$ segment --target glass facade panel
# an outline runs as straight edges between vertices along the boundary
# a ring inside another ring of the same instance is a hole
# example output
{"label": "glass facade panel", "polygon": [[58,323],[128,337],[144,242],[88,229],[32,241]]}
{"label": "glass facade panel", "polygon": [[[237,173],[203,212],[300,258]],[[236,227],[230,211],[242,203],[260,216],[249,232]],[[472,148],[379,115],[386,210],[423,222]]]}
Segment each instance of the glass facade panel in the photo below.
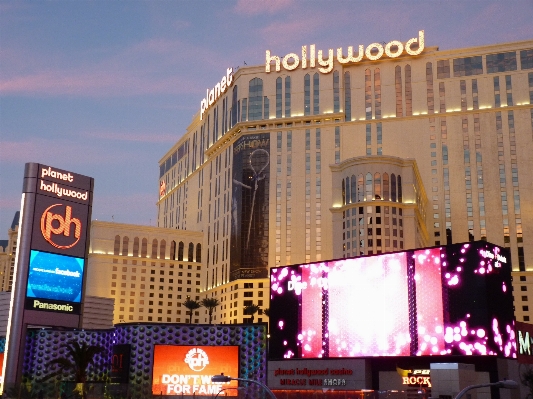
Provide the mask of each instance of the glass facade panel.
{"label": "glass facade panel", "polygon": [[334,113],[336,113],[340,112],[340,83],[339,72],[334,70],[333,75],[333,103]]}
{"label": "glass facade panel", "polygon": [[319,98],[320,94],[320,80],[319,73],[315,73],[313,77],[313,114],[317,116],[320,112],[319,104],[320,104]]}
{"label": "glass facade panel", "polygon": [[487,73],[495,73],[500,72],[513,71],[517,70],[516,52],[508,52],[506,53],[490,54],[486,56],[486,61]]}
{"label": "glass facade panel", "polygon": [[[249,81],[249,99],[248,120],[250,121],[263,119],[263,83],[262,79],[255,78]],[[243,103],[243,115],[244,113],[244,100]]]}
{"label": "glass facade panel", "polygon": [[376,68],[374,72],[374,88],[375,110],[375,119],[380,119],[381,117],[381,80],[380,69]]}
{"label": "glass facade panel", "polygon": [[439,60],[437,63],[437,79],[441,79],[450,78],[450,64],[449,60]]}
{"label": "glass facade panel", "polygon": [[403,104],[402,83],[401,66],[397,65],[395,68],[395,81],[396,103],[396,117],[399,117],[403,116]]}
{"label": "glass facade panel", "polygon": [[468,57],[464,58],[454,59],[453,62],[454,77],[470,76],[474,75],[478,75],[483,73],[482,56],[476,56],[474,57]]}
{"label": "glass facade panel", "polygon": [[520,51],[521,68],[522,70],[529,69],[533,69],[533,49],[528,49],[530,50],[524,50]]}
{"label": "glass facade panel", "polygon": [[285,78],[285,117],[290,117],[291,115],[291,79],[289,76]]}
{"label": "glass facade panel", "polygon": [[311,89],[310,76],[311,75],[307,74],[304,77],[304,115],[310,115],[311,107],[310,109],[311,93]]}
{"label": "glass facade panel", "polygon": [[365,72],[365,112],[366,118],[367,120],[372,119],[372,97],[371,88],[372,90],[371,83],[371,73],[370,69],[366,69]]}
{"label": "glass facade panel", "polygon": [[279,77],[276,80],[276,118],[281,118],[282,116],[282,79],[283,78]]}
{"label": "glass facade panel", "polygon": [[412,114],[412,97],[411,76],[411,66],[406,64],[405,69],[405,110],[406,116],[411,116]]}
{"label": "glass facade panel", "polygon": [[344,82],[345,104],[345,110],[344,108],[345,116],[345,120],[347,121],[351,121],[351,87],[350,72],[346,71],[344,75]]}

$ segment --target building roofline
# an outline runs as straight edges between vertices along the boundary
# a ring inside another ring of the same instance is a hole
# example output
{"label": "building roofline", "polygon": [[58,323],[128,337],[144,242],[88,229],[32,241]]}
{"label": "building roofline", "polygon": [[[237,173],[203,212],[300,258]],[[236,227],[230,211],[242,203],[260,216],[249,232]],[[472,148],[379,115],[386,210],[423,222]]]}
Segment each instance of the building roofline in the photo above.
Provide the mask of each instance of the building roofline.
{"label": "building roofline", "polygon": [[128,230],[126,231],[141,230],[157,234],[180,234],[188,236],[194,236],[203,237],[203,232],[199,231],[188,230],[167,228],[154,226],[141,225],[122,223],[93,220],[92,219],[91,224],[91,228],[97,227],[108,228],[118,230]]}

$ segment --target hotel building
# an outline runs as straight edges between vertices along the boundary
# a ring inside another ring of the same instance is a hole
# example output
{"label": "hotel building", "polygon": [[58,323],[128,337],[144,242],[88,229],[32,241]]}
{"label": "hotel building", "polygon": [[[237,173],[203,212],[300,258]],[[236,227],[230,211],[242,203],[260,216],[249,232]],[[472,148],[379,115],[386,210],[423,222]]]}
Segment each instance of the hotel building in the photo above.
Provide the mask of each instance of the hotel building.
{"label": "hotel building", "polygon": [[533,176],[529,173],[533,168],[533,40],[443,51],[425,46],[423,31],[406,43],[394,42],[334,50],[319,50],[309,44],[286,56],[267,51],[264,65],[228,69],[224,77],[207,94],[183,136],[160,160],[158,225],[165,229],[187,231],[202,245],[199,297],[216,297],[224,304],[215,310],[216,323],[239,323],[247,320],[242,307],[252,303],[268,308],[268,271],[270,267],[478,240],[485,240],[510,249],[513,267],[516,317],[518,321],[533,321],[533,250]]}
{"label": "hotel building", "polygon": [[[204,296],[200,297],[200,282],[202,266],[201,260],[203,235],[201,232],[183,231],[109,222],[92,221],[86,284],[86,297],[114,299],[113,324],[133,322],[151,322],[184,323],[189,321],[188,311],[182,304],[187,298],[200,301]],[[201,308],[196,311],[192,318],[193,323],[202,323],[206,321],[200,317]]]}

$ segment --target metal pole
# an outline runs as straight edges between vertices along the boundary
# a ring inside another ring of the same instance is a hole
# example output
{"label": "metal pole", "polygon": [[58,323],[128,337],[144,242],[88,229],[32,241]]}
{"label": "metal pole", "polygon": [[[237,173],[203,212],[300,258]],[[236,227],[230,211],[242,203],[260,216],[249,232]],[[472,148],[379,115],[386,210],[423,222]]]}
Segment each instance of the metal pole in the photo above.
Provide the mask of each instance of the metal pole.
{"label": "metal pole", "polygon": [[504,380],[499,382],[484,384],[473,385],[465,387],[462,391],[461,390],[455,398],[455,399],[459,399],[463,397],[466,392],[470,390],[479,388],[484,387],[495,387],[509,389],[514,389],[518,388],[518,383],[512,380]]}
{"label": "metal pole", "polygon": [[272,399],[277,399],[273,392],[263,383],[262,382],[248,379],[240,378],[236,378],[230,377],[232,381],[233,380],[242,381],[247,382],[254,383],[260,386],[264,389],[265,389]]}

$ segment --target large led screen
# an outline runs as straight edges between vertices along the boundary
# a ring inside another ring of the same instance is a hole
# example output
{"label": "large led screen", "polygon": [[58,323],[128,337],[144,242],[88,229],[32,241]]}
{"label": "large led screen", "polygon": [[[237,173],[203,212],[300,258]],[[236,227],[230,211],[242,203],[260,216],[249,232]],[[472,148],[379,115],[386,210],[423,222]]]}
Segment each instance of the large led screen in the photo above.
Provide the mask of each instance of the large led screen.
{"label": "large led screen", "polygon": [[508,254],[498,247],[484,241],[441,247],[275,268],[271,269],[271,291],[270,320],[271,326],[270,359],[291,358],[325,358],[379,356],[477,355],[493,355],[516,358],[516,348],[510,273],[511,267]]}
{"label": "large led screen", "polygon": [[82,288],[84,264],[84,259],[33,250],[31,250],[28,280],[27,287],[27,297],[79,303],[82,297]]}
{"label": "large led screen", "polygon": [[237,396],[237,380],[222,384],[211,382],[211,377],[222,373],[227,376],[239,377],[239,346],[188,346],[166,345],[154,345],[153,375],[152,390],[153,395],[174,396],[181,396],[216,395],[221,391],[220,395],[231,396]]}

